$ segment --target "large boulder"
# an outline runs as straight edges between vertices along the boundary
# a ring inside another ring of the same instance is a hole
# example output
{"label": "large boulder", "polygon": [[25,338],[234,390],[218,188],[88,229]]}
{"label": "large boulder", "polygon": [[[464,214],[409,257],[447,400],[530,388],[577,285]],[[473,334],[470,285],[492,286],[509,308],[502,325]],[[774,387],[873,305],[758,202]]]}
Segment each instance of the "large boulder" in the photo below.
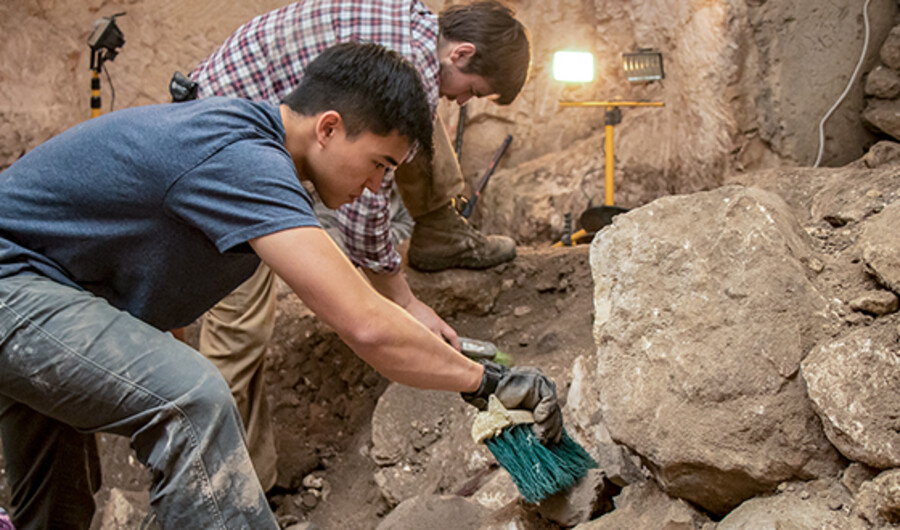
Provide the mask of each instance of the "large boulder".
{"label": "large boulder", "polygon": [[614,225],[601,231],[592,243],[591,262],[595,285],[595,341],[597,345],[594,377],[584,378],[585,410],[578,418],[603,418],[613,439],[637,451],[667,493],[690,501],[714,513],[723,514],[750,497],[768,491],[784,480],[807,479],[832,474],[841,468],[841,457],[827,441],[818,418],[807,401],[804,383],[797,375],[801,360],[822,337],[829,319],[830,305],[809,278],[815,274],[806,264],[812,263],[816,255],[786,204],[777,196],[761,190],[734,186],[689,196],[664,198],[615,219]]}
{"label": "large boulder", "polygon": [[855,330],[847,335],[825,343],[813,351],[802,363],[802,374],[808,388],[808,394],[821,420],[829,440],[848,458],[881,469],[900,467],[900,358],[897,353],[897,318],[878,319],[872,326]]}

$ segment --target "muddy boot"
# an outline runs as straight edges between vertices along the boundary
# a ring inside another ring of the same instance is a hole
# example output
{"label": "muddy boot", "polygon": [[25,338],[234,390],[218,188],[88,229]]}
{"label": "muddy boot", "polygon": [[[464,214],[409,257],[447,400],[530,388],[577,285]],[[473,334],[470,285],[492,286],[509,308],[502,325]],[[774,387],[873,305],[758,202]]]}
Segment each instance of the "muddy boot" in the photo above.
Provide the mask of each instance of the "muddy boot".
{"label": "muddy boot", "polygon": [[503,236],[485,236],[473,227],[460,214],[450,201],[439,209],[416,218],[408,253],[409,264],[417,269],[425,271],[438,271],[450,268],[486,269],[510,261],[516,256],[515,242],[511,238]]}

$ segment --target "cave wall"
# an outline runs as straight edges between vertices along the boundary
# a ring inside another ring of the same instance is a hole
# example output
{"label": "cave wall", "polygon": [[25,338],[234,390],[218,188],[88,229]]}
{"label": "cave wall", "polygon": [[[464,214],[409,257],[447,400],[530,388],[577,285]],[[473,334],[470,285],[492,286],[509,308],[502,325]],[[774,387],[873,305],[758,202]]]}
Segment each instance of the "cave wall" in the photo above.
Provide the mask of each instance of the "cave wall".
{"label": "cave wall", "polygon": [[[507,108],[480,101],[470,104],[463,148],[463,170],[471,180],[482,172],[507,132],[516,137],[501,167],[509,168],[568,147],[587,137],[604,134],[602,109],[558,108],[558,100],[651,99],[666,101],[665,108],[628,109],[616,131],[616,170],[626,178],[657,181],[648,187],[675,194],[717,186],[728,172],[779,165],[809,165],[815,157],[817,122],[841,92],[859,56],[863,38],[860,1],[840,0],[824,3],[815,0],[631,0],[562,0],[555,2],[521,0],[510,2],[533,35],[534,57],[532,78],[519,100]],[[89,117],[90,56],[86,41],[95,19],[123,11],[128,13],[118,21],[127,41],[117,59],[107,64],[115,91],[115,108],[168,101],[167,84],[173,70],[188,71],[244,21],[287,2],[275,0],[180,2],[170,0],[13,0],[0,4],[0,29],[4,36],[0,56],[0,168],[6,167],[35,145]],[[839,165],[858,157],[876,138],[861,125],[862,89],[858,83],[828,123],[824,164]],[[569,87],[550,79],[551,53],[562,48],[594,49],[599,66],[595,83]],[[634,86],[625,81],[619,65],[621,53],[648,46],[664,52],[667,76],[664,82]],[[898,11],[895,0],[871,0],[872,33],[866,69],[873,65],[880,46]],[[456,123],[456,106],[443,102],[440,110],[452,128]],[[111,103],[110,83],[102,77],[104,113]],[[429,7],[440,9],[442,0],[427,0]]]}

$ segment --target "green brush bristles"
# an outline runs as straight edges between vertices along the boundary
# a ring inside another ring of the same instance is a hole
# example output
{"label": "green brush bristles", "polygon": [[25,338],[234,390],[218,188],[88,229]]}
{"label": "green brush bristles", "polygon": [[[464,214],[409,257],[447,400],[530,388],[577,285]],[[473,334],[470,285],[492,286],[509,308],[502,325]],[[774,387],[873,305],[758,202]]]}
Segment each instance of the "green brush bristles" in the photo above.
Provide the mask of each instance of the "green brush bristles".
{"label": "green brush bristles", "polygon": [[542,445],[533,432],[531,424],[518,424],[505,429],[497,436],[486,440],[485,443],[500,465],[507,470],[526,502],[534,504],[553,494],[570,487],[586,474],[589,469],[599,467],[589,454],[564,431],[560,442],[549,447]]}

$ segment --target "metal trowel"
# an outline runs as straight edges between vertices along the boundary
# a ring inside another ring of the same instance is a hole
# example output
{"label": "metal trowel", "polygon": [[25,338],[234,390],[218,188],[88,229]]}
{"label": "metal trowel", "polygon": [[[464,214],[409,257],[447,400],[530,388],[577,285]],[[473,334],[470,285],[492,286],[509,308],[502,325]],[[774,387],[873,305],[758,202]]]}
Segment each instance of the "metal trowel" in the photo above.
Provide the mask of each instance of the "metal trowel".
{"label": "metal trowel", "polygon": [[494,343],[487,341],[464,337],[458,337],[461,345],[461,352],[472,360],[489,360],[502,365],[509,367],[513,365],[512,357],[500,351]]}

